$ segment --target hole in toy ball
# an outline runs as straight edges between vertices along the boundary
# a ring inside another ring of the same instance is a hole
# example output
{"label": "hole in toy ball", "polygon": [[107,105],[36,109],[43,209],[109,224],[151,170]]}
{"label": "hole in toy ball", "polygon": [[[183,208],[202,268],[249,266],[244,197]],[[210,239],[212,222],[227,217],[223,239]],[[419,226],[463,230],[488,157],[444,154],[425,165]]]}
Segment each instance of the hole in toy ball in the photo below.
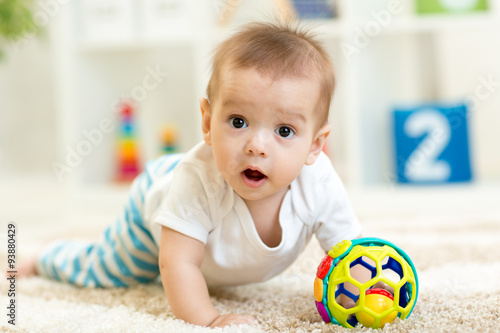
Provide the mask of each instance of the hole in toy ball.
{"label": "hole in toy ball", "polygon": [[382,267],[382,273],[386,278],[395,283],[399,282],[403,276],[403,270],[401,264],[393,258],[388,256],[387,256],[381,261]]}
{"label": "hole in toy ball", "polygon": [[350,273],[351,277],[356,276],[355,280],[363,284],[371,279],[376,276],[377,270],[375,262],[371,259],[367,257],[363,256],[354,260],[350,265]]}
{"label": "hole in toy ball", "polygon": [[360,293],[358,288],[354,285],[348,282],[344,282],[346,283],[341,283],[336,286],[335,300],[342,308],[347,309],[354,307]]}
{"label": "hole in toy ball", "polygon": [[405,312],[410,310],[409,305],[410,307],[409,303],[413,295],[413,288],[411,284],[407,282],[400,290],[400,298],[399,305],[404,308],[406,308],[404,310]]}

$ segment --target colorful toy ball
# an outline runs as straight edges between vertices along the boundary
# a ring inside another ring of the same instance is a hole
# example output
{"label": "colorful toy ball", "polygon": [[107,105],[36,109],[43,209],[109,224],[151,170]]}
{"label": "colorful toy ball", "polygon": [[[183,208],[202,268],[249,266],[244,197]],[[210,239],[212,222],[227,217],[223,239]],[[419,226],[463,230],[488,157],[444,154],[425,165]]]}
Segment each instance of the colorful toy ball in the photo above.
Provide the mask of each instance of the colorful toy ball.
{"label": "colorful toy ball", "polygon": [[[381,328],[398,317],[404,319],[410,315],[416,303],[418,295],[418,279],[416,269],[407,254],[392,243],[376,238],[361,238],[350,241],[346,239],[336,244],[322,260],[318,267],[314,285],[314,291],[315,303],[318,311],[324,321],[351,328],[359,323],[366,327]],[[351,274],[355,270],[358,277],[367,277],[362,281],[358,281]],[[356,305],[347,309],[342,305],[348,303]],[[383,290],[378,286],[384,286]]]}

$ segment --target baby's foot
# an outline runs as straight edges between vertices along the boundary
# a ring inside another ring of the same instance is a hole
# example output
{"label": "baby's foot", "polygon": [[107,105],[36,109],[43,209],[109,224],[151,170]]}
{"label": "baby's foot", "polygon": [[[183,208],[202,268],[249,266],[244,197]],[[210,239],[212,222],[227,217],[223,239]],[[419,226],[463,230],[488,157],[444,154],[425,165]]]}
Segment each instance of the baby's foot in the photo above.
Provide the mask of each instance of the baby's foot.
{"label": "baby's foot", "polygon": [[[37,256],[32,256],[32,257],[25,261],[18,267],[16,275],[17,278],[24,277],[30,277],[28,276],[38,275],[36,268],[36,262]],[[11,274],[7,273],[7,277]]]}

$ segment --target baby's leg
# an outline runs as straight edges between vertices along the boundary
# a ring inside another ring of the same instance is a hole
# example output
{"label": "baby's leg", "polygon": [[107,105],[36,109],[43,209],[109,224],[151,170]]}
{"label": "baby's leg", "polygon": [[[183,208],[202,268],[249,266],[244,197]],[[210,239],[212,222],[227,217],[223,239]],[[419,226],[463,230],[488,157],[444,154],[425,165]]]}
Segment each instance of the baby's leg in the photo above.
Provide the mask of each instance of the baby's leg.
{"label": "baby's leg", "polygon": [[[168,159],[162,158],[148,165],[147,169],[133,182],[128,201],[116,222],[107,228],[99,241],[94,243],[67,241],[53,243],[42,252],[38,258],[36,265],[36,270],[38,274],[81,286],[108,287],[123,287],[139,283],[149,282],[159,276],[158,257],[158,248],[153,239],[143,220],[144,198],[158,172],[170,172],[181,157],[172,156]],[[167,162],[171,165],[163,165]]]}

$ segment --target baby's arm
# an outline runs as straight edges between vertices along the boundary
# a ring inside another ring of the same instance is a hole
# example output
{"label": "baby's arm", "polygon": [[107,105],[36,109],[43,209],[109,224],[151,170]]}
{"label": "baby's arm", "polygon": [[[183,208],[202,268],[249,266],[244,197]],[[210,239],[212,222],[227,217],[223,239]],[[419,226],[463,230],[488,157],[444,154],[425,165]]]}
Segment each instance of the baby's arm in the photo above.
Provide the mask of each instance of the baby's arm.
{"label": "baby's arm", "polygon": [[210,301],[208,290],[206,283],[200,269],[204,254],[205,247],[203,243],[195,239],[184,235],[166,227],[162,227],[161,240],[159,254],[159,265],[163,285],[168,301],[175,316],[180,319],[193,324],[212,327],[219,326],[224,326],[232,324],[249,324],[253,323],[255,319],[250,316],[238,315],[234,314],[222,315],[214,308]]}

